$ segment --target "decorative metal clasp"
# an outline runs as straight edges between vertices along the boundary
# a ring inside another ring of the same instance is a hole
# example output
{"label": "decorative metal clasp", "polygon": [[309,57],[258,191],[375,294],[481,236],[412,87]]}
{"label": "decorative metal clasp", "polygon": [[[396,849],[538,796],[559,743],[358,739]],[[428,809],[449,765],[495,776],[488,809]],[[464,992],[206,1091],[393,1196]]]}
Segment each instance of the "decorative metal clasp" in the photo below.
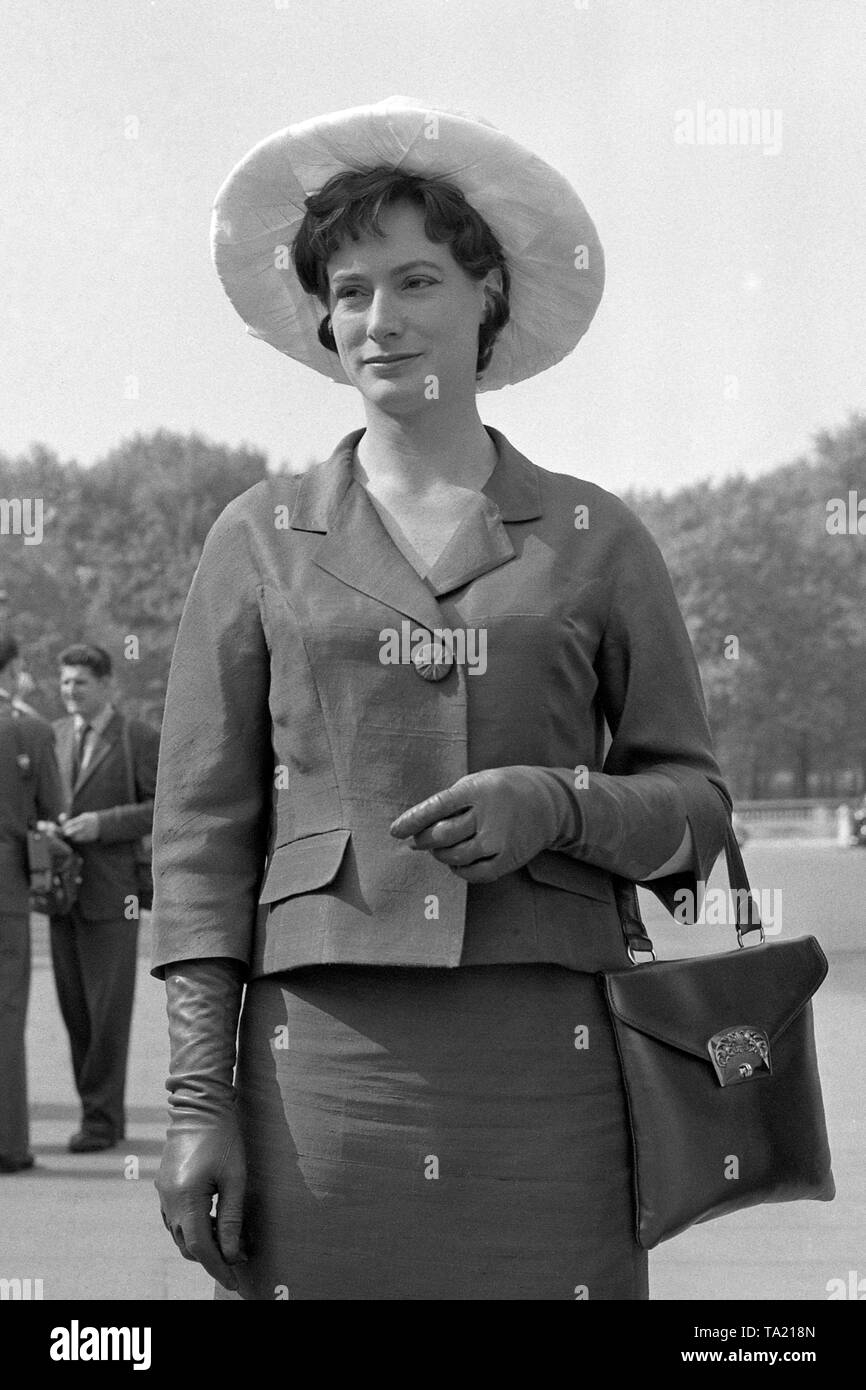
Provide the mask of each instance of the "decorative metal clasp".
{"label": "decorative metal clasp", "polygon": [[629,944],[627,948],[627,953],[632,964],[637,965],[656,961],[656,957],[654,949],[651,944],[646,948],[640,948],[633,945]]}
{"label": "decorative metal clasp", "polygon": [[763,944],[765,940],[764,926],[760,923],[750,925],[742,926],[738,924],[736,930],[738,945],[741,948],[745,948],[743,937],[748,934],[755,931],[759,932],[759,939],[757,944]]}
{"label": "decorative metal clasp", "polygon": [[740,1025],[715,1034],[707,1043],[708,1052],[720,1084],[724,1086],[741,1083],[772,1071],[769,1052],[769,1041],[766,1032],[750,1025]]}

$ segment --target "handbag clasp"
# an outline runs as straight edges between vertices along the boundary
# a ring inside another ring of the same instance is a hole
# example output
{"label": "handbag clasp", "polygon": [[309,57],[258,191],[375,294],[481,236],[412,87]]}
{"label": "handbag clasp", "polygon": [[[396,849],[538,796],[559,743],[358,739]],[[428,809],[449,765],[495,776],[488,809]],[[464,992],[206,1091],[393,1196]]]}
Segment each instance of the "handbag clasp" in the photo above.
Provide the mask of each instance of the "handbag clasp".
{"label": "handbag clasp", "polygon": [[769,1041],[766,1032],[751,1025],[739,1025],[715,1034],[708,1041],[707,1048],[720,1085],[725,1086],[742,1082],[772,1071],[769,1052]]}

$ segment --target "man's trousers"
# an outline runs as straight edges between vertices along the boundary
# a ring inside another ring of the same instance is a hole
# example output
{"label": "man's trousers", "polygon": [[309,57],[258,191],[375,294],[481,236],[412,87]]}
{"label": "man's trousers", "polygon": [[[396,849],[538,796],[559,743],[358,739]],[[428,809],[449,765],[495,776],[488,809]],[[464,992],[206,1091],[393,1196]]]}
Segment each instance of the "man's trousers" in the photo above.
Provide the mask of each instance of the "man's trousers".
{"label": "man's trousers", "polygon": [[68,916],[51,919],[51,950],[58,1000],[70,1040],[73,1072],[83,1111],[81,1128],[86,1134],[118,1141],[125,1136],[124,1092],[137,960],[138,920],[95,921],[83,918],[74,906]]}

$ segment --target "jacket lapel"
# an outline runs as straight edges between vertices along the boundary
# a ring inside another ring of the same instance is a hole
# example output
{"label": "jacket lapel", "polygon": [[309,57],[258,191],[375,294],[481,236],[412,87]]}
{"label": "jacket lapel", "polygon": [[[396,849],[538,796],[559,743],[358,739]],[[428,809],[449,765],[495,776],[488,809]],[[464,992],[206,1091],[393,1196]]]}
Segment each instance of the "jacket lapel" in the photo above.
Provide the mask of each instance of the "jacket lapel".
{"label": "jacket lapel", "polygon": [[325,533],[314,559],[318,565],[345,584],[416,620],[427,629],[441,626],[442,613],[436,599],[510,560],[516,552],[504,523],[532,519],[541,515],[539,486],[532,465],[512,447],[498,430],[485,426],[497,448],[498,460],[482,491],[479,506],[465,517],[424,581],[391,539],[364,487],[352,476],[352,454],[364,430],[355,430],[340,442],[330,458],[312,466],[302,477],[291,520],[292,528]]}

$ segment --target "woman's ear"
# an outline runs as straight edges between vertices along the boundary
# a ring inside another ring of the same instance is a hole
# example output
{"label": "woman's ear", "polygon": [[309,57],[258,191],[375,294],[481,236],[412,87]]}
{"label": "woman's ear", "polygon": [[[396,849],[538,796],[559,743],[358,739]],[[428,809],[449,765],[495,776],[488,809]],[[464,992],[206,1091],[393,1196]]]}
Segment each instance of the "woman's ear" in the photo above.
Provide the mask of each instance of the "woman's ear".
{"label": "woman's ear", "polygon": [[487,321],[495,305],[497,295],[503,294],[502,276],[501,271],[498,267],[493,267],[485,276],[483,282],[483,294],[484,312],[482,321]]}

